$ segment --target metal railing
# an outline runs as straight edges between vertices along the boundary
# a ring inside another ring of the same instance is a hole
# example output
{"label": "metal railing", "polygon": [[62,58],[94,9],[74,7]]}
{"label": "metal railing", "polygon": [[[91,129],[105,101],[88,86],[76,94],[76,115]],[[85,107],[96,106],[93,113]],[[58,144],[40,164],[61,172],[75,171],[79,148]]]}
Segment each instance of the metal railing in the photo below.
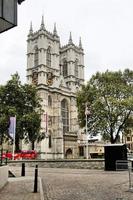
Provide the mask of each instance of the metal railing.
{"label": "metal railing", "polygon": [[128,163],[128,167],[129,177],[129,191],[133,192],[133,161],[130,160]]}
{"label": "metal railing", "polygon": [[116,166],[116,171],[123,171],[128,170],[128,162],[130,161],[126,160],[116,160],[116,164],[115,162]]}
{"label": "metal railing", "polygon": [[116,163],[116,171],[128,171],[129,183],[129,191],[133,192],[133,160],[117,160]]}

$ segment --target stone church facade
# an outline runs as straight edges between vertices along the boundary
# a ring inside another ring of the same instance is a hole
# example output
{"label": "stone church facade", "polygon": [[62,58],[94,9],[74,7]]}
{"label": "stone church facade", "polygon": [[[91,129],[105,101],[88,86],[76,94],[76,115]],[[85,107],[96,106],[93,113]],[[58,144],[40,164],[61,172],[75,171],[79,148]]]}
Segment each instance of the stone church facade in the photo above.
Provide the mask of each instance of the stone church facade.
{"label": "stone church facade", "polygon": [[81,42],[81,38],[79,41],[79,45],[77,46],[73,43],[71,33],[68,42],[65,46],[61,46],[60,39],[57,33],[56,25],[54,25],[53,33],[46,30],[43,17],[40,28],[37,32],[33,32],[32,25],[31,25],[27,40],[27,81],[29,84],[33,84],[37,85],[38,93],[42,99],[42,107],[44,111],[41,124],[42,131],[45,135],[45,139],[40,142],[36,147],[41,153],[41,158],[48,159],[73,158],[77,158],[79,154],[78,151],[78,137],[80,133],[78,123],[76,101],[76,93],[80,87],[84,82],[84,51]]}

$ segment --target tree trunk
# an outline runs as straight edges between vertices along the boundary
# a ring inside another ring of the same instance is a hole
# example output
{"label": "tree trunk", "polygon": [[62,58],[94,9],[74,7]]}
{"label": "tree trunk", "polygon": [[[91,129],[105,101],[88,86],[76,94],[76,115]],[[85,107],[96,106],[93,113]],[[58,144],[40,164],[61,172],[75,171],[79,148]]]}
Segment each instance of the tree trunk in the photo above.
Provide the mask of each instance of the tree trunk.
{"label": "tree trunk", "polygon": [[113,134],[113,130],[111,126],[110,131],[110,140],[111,144],[112,144],[116,143],[114,141]]}
{"label": "tree trunk", "polygon": [[32,145],[32,150],[34,150],[35,146],[35,142],[33,140]]}
{"label": "tree trunk", "polygon": [[17,153],[20,149],[19,144],[19,138],[15,138],[15,150]]}
{"label": "tree trunk", "polygon": [[119,142],[120,139],[119,134],[116,134],[115,138],[113,138],[113,132],[111,135],[111,139],[110,140],[111,144],[115,144],[115,143]]}

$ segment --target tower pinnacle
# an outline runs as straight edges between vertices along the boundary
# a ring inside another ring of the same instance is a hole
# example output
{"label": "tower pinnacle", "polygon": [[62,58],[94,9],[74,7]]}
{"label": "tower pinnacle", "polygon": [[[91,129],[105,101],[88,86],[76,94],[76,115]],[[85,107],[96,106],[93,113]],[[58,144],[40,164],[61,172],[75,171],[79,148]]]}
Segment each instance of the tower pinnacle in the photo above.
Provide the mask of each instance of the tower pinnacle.
{"label": "tower pinnacle", "polygon": [[33,32],[32,21],[30,24],[29,35],[33,34]]}
{"label": "tower pinnacle", "polygon": [[42,14],[42,18],[41,25],[40,29],[45,29],[44,20],[44,16]]}
{"label": "tower pinnacle", "polygon": [[56,23],[54,23],[54,26],[53,35],[57,35]]}
{"label": "tower pinnacle", "polygon": [[72,44],[73,43],[72,39],[72,35],[70,31],[69,41],[68,44]]}
{"label": "tower pinnacle", "polygon": [[81,37],[79,39],[79,48],[83,49],[82,48],[82,46]]}

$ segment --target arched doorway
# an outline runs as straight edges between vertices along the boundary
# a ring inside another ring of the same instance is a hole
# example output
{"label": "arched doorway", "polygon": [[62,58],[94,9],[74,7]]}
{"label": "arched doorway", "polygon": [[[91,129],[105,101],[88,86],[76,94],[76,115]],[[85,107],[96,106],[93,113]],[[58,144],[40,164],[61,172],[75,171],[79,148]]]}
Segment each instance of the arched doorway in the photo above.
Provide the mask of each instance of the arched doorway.
{"label": "arched doorway", "polygon": [[67,149],[66,154],[66,158],[68,159],[72,159],[73,158],[72,149],[68,148],[70,149]]}

